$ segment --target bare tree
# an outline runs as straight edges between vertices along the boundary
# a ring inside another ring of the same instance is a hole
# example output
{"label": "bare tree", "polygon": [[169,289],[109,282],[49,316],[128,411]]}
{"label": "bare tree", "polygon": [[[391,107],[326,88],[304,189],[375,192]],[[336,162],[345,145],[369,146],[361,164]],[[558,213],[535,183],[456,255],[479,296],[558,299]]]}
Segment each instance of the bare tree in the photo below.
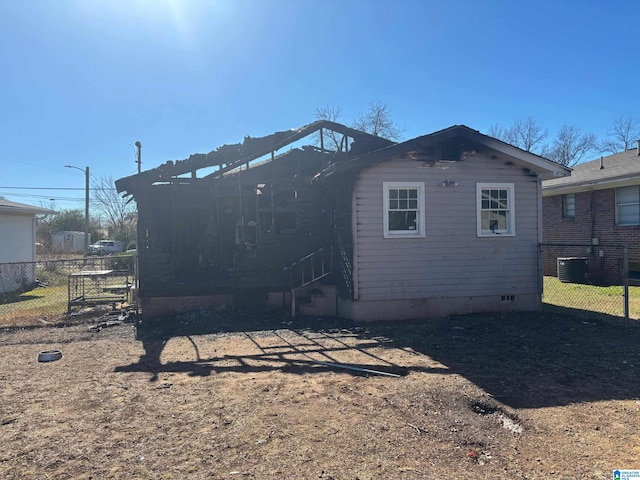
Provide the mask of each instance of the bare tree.
{"label": "bare tree", "polygon": [[541,150],[541,143],[548,135],[548,131],[541,128],[533,117],[528,117],[523,120],[517,120],[511,128],[511,135],[513,138],[513,144],[528,152],[533,152],[534,150]]}
{"label": "bare tree", "polygon": [[110,176],[106,176],[98,179],[94,184],[92,189],[93,199],[98,206],[97,208],[101,217],[106,223],[108,228],[114,239],[122,241],[126,247],[136,239],[136,231],[137,217],[135,204],[122,197],[119,196],[114,186],[114,179]]}
{"label": "bare tree", "polygon": [[508,135],[507,130],[509,130],[499,123],[495,123],[490,126],[487,132],[487,135],[503,141],[505,141]]}
{"label": "bare tree", "polygon": [[600,145],[601,151],[613,154],[624,151],[634,147],[635,142],[640,138],[640,121],[638,118],[629,116],[617,116],[614,121],[608,132],[608,136]]}
{"label": "bare tree", "polygon": [[598,147],[597,137],[591,133],[582,133],[577,127],[568,125],[563,125],[552,144],[543,151],[542,155],[565,166],[572,166],[584,159],[588,153],[597,151]]}
{"label": "bare tree", "polygon": [[399,140],[401,137],[401,130],[391,118],[390,112],[386,103],[379,101],[372,101],[369,105],[367,110],[357,119],[353,123],[352,127],[359,130],[378,136],[392,140]]}
{"label": "bare tree", "polygon": [[[52,213],[41,214],[36,216],[36,234],[38,242],[44,245],[47,250],[51,247],[51,236],[53,232],[53,222],[57,214],[54,208],[54,199],[50,199],[47,204],[43,199],[38,202],[38,206],[44,209],[51,210]],[[83,230],[84,226],[80,229]]]}
{"label": "bare tree", "polygon": [[528,152],[536,153],[543,150],[542,142],[548,137],[548,131],[539,126],[536,120],[530,116],[523,120],[517,120],[509,127],[504,127],[499,124],[495,124],[490,127],[487,134],[518,147]]}
{"label": "bare tree", "polygon": [[[338,122],[341,114],[341,109],[336,106],[325,105],[327,106],[315,108],[314,114],[315,120],[326,120],[334,122]],[[337,151],[340,147],[342,136],[343,135],[332,130],[325,129],[323,132],[323,142],[328,143],[330,148]],[[317,136],[316,143],[320,145],[320,135],[318,132]]]}
{"label": "bare tree", "polygon": [[323,107],[319,107],[314,110],[314,116],[316,120],[327,120],[335,122],[339,122],[338,121],[341,115],[341,109],[337,106],[327,105]]}

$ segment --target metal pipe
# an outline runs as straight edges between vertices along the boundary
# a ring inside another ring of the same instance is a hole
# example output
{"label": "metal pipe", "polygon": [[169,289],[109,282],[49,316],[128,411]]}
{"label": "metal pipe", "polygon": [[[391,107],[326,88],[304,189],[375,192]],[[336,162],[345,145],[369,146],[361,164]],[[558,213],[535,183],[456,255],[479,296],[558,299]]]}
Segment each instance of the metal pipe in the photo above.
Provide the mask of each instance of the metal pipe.
{"label": "metal pipe", "polygon": [[141,172],[141,142],[137,141],[136,140],[135,145],[137,149],[137,159],[136,161],[137,165],[137,170],[139,175]]}
{"label": "metal pipe", "polygon": [[378,375],[387,376],[396,378],[400,378],[401,375],[370,369],[365,368],[355,367],[348,365],[337,363],[332,362],[316,361],[312,361],[314,363],[330,367],[340,368],[350,370],[356,371]]}
{"label": "metal pipe", "polygon": [[628,246],[624,246],[623,251],[623,263],[622,270],[623,268],[624,288],[624,315],[626,320],[629,320],[629,275],[628,258],[629,250]]}

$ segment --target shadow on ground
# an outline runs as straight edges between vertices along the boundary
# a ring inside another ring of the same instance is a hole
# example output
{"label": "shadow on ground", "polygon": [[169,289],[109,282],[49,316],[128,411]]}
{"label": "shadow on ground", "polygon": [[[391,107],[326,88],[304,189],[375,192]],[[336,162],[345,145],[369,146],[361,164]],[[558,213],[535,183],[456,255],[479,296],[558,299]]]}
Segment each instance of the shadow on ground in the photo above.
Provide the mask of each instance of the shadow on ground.
{"label": "shadow on ground", "polygon": [[[537,408],[603,400],[640,398],[640,326],[612,317],[581,317],[578,311],[563,310],[553,312],[468,315],[435,320],[366,324],[360,325],[338,318],[301,318],[293,320],[281,316],[256,313],[219,312],[173,317],[157,324],[137,329],[137,339],[141,341],[145,352],[137,362],[115,368],[121,372],[150,372],[154,382],[160,372],[180,372],[204,376],[225,371],[246,373],[276,369],[298,374],[315,373],[337,368],[334,363],[311,360],[305,354],[327,355],[343,349],[358,349],[369,361],[365,363],[337,366],[347,372],[356,375],[375,374],[401,376],[413,371],[442,374],[459,374],[477,385],[502,403],[514,408]],[[241,333],[251,339],[259,338],[261,333],[274,335],[287,330],[297,333],[293,342],[286,334],[280,337],[287,347],[284,351],[268,350],[253,340],[260,352],[254,355],[225,356],[220,358],[200,358],[197,346],[192,337],[207,334],[229,335]],[[372,348],[380,347],[410,349],[444,365],[444,368],[417,368],[391,364],[380,355],[371,354]],[[173,337],[187,337],[192,341],[197,357],[196,361],[161,364],[160,356],[166,343]],[[323,333],[331,337],[332,347],[315,340],[307,332]],[[355,348],[340,339],[355,335],[360,340]],[[292,354],[302,354],[295,360],[290,359]]]}
{"label": "shadow on ground", "polygon": [[[383,346],[390,340],[370,337],[365,339],[366,330],[350,321],[333,317],[303,317],[291,319],[280,314],[270,314],[262,312],[204,312],[177,316],[137,328],[136,337],[142,344],[144,353],[137,362],[128,365],[116,367],[116,372],[151,372],[151,381],[157,381],[160,372],[180,372],[195,376],[208,376],[212,374],[225,372],[252,373],[276,370],[295,374],[317,373],[330,370],[356,375],[377,375],[399,378],[413,371],[448,373],[446,368],[403,367],[372,353],[373,349]],[[241,335],[253,345],[252,354],[229,354],[211,358],[202,358],[196,341],[198,336],[214,334],[223,337],[227,335]],[[184,337],[192,343],[196,361],[183,361],[161,362],[161,355],[168,341],[177,337]],[[367,362],[355,363],[337,362],[334,357],[343,351],[356,352]],[[276,345],[269,346],[262,338],[277,338]],[[354,336],[358,339],[357,346],[351,340]]]}
{"label": "shadow on ground", "polygon": [[538,408],[604,400],[640,399],[640,326],[616,317],[581,317],[579,310],[563,310],[552,312],[526,313],[514,313],[506,315],[468,315],[439,320],[407,323],[401,329],[392,324],[378,324],[370,326],[369,333],[392,339],[392,344],[407,346],[440,362],[477,385],[503,403],[514,408]]}

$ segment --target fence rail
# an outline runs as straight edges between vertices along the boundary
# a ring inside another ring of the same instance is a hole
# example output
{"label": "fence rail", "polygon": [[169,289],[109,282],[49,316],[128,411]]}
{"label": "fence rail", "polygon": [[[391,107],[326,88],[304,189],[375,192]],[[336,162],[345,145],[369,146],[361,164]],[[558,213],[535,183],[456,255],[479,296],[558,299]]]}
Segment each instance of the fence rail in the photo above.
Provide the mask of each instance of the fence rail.
{"label": "fence rail", "polygon": [[[547,306],[568,308],[576,311],[640,319],[640,279],[634,278],[634,273],[640,277],[640,260],[628,258],[628,249],[622,245],[556,244],[540,244],[540,254],[543,289],[542,302]],[[7,325],[32,325],[38,322],[53,322],[65,318],[71,306],[80,308],[84,304],[79,301],[71,305],[70,276],[86,270],[107,270],[122,273],[125,285],[131,280],[131,287],[136,288],[135,256],[109,256],[71,259],[43,259],[35,262],[9,263],[0,264],[0,327]],[[110,289],[108,293],[120,295],[119,290],[114,290],[114,285],[123,282],[115,282],[104,287]],[[126,297],[130,305],[135,307],[133,295]],[[324,272],[321,265],[313,275]],[[112,302],[106,302],[107,308],[112,307]],[[115,274],[116,281],[121,279]]]}
{"label": "fence rail", "polygon": [[[0,264],[0,326],[11,325],[31,325],[37,323],[55,323],[70,312],[70,284],[69,280],[72,276],[84,271],[113,271],[116,279],[123,278],[135,285],[135,257],[130,255],[68,259],[50,259],[33,262],[5,263]],[[75,302],[74,307],[82,306],[82,302]],[[131,304],[131,297],[127,296],[125,300]],[[113,301],[106,306],[113,307]]]}
{"label": "fence rail", "polygon": [[640,287],[636,285],[640,284],[634,277],[634,270],[630,271],[629,250],[625,245],[604,244],[600,245],[586,244],[576,244],[549,243],[540,245],[543,276],[543,303],[547,305],[569,308],[577,311],[636,319],[640,319]]}

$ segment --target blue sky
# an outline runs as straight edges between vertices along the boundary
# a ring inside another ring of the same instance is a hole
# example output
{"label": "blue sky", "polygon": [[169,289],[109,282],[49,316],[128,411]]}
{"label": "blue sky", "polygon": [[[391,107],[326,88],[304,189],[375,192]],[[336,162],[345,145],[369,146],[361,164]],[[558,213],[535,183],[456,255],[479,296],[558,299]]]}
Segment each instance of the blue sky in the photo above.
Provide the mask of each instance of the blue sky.
{"label": "blue sky", "polygon": [[[0,194],[13,201],[62,209],[83,207],[84,174],[63,165],[89,166],[94,177],[121,177],[136,173],[134,142],[141,141],[143,169],[212,150],[223,144],[241,142],[245,135],[259,136],[309,123],[317,106],[340,106],[343,123],[348,123],[365,110],[371,101],[384,101],[407,139],[460,123],[484,132],[494,123],[507,124],[531,116],[552,133],[566,123],[603,137],[616,116],[640,113],[640,42],[637,26],[640,21],[640,1],[553,1],[269,0],[0,0]],[[32,191],[16,187],[41,187]]]}

